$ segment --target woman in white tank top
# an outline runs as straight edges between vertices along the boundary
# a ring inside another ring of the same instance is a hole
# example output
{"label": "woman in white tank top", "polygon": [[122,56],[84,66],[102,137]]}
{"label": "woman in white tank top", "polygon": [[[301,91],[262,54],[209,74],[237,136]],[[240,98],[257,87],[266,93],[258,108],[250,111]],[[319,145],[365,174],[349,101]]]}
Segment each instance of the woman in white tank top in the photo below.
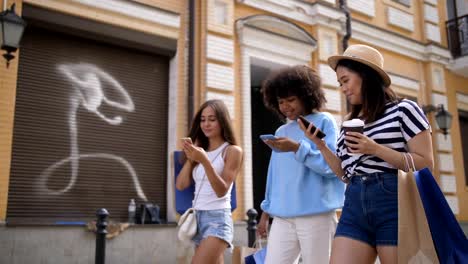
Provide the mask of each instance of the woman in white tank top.
{"label": "woman in white tank top", "polygon": [[197,212],[197,233],[193,239],[196,245],[195,253],[191,263],[223,263],[224,250],[228,247],[232,249],[233,231],[233,223],[231,215],[230,198],[233,183],[240,169],[242,161],[242,150],[236,144],[227,107],[221,100],[209,100],[202,105],[196,114],[192,124],[189,136],[191,140],[183,139],[183,150],[187,159],[176,181],[176,188],[183,191],[195,181],[195,192],[193,206]]}

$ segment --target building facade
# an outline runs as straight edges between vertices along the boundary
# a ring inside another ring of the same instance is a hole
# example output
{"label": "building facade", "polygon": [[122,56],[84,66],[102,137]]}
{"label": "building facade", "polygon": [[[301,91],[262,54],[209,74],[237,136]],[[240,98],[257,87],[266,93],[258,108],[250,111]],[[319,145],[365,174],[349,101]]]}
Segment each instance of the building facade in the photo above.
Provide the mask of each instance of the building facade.
{"label": "building facade", "polygon": [[342,38],[346,33],[346,16],[340,2],[346,2],[351,15],[351,37],[348,44],[364,43],[379,49],[385,57],[385,69],[392,78],[392,87],[400,95],[416,101],[421,106],[442,104],[454,117],[447,136],[437,126],[434,112],[428,114],[432,127],[435,164],[434,174],[459,221],[468,221],[468,149],[468,47],[461,37],[468,32],[468,1],[464,0],[398,0],[170,0],[8,0],[6,4],[16,3],[17,10],[28,23],[20,48],[9,67],[0,67],[0,221],[5,225],[80,225],[95,218],[95,209],[106,207],[115,221],[126,221],[127,205],[131,198],[158,203],[163,221],[174,222],[177,217],[174,204],[174,161],[171,154],[179,148],[178,139],[186,135],[192,114],[203,101],[215,98],[222,99],[228,106],[235,130],[245,154],[243,168],[237,180],[237,209],[233,212],[236,220],[245,219],[247,208],[258,208],[263,197],[269,152],[257,137],[261,134],[272,133],[282,123],[264,108],[259,90],[262,81],[270,71],[286,66],[301,64],[309,65],[320,73],[327,100],[325,111],[333,113],[339,125],[346,113],[346,101],[339,89],[335,74],[326,62],[327,57],[343,52]]}

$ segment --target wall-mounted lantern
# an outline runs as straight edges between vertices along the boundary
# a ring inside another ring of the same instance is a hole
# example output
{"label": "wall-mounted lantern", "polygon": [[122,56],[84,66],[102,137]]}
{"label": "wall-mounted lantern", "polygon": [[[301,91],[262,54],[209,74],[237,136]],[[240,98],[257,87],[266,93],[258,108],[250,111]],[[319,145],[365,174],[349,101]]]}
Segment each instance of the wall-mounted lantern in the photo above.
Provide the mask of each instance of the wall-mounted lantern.
{"label": "wall-mounted lantern", "polygon": [[435,119],[436,117],[436,122],[438,126],[442,131],[446,139],[449,130],[451,126],[452,118],[452,114],[451,114],[447,111],[445,109],[443,104],[439,104],[438,106],[429,105],[421,107],[426,115],[427,114],[431,112],[436,112]]}
{"label": "wall-mounted lantern", "polygon": [[3,56],[7,62],[7,68],[9,65],[10,60],[15,57],[12,53],[18,49],[24,30],[26,26],[26,22],[19,16],[15,12],[15,4],[12,4],[11,8],[5,10],[0,13],[0,39],[1,49],[7,51]]}

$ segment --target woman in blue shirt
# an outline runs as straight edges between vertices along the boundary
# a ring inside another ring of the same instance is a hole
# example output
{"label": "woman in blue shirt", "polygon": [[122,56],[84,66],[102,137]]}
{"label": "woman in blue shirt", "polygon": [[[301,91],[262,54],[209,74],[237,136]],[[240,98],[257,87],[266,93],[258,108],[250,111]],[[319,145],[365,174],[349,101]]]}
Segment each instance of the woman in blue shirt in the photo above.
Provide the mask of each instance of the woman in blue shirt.
{"label": "woman in blue shirt", "polygon": [[264,141],[271,147],[275,149],[272,153],[268,170],[265,198],[261,205],[263,212],[258,227],[258,231],[261,236],[266,236],[270,216],[274,217],[268,240],[266,263],[295,263],[301,255],[303,263],[328,263],[331,249],[331,243],[337,223],[335,209],[342,207],[344,196],[344,185],[331,170],[315,145],[310,143],[296,121],[301,114],[326,134],[325,141],[330,148],[335,148],[337,137],[337,126],[331,114],[319,111],[326,101],[323,91],[320,87],[320,78],[315,71],[306,66],[296,66],[283,69],[270,75],[264,83],[262,89],[265,106],[289,121],[280,127],[275,134],[278,139]]}

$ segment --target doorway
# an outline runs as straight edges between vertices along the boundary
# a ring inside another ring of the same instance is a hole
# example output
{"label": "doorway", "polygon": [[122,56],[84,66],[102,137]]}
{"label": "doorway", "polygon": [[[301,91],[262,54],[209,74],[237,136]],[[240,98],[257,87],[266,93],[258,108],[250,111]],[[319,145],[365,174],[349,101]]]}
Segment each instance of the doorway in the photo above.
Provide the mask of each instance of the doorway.
{"label": "doorway", "polygon": [[260,65],[251,64],[251,105],[252,151],[252,163],[253,201],[255,210],[258,212],[258,220],[261,215],[262,211],[260,207],[261,202],[264,200],[267,175],[269,162],[271,154],[271,149],[258,137],[263,134],[274,134],[278,127],[282,125],[283,123],[276,114],[266,108],[263,102],[263,97],[261,93],[261,85],[262,83],[271,71],[282,66],[278,65],[258,66]]}
{"label": "doorway", "polygon": [[[462,149],[464,165],[465,173],[465,186],[468,186],[468,140],[467,138],[462,136],[461,138],[462,142]],[[460,134],[463,135],[467,135],[468,133],[468,111],[459,110],[458,114],[459,118],[460,128]]]}

